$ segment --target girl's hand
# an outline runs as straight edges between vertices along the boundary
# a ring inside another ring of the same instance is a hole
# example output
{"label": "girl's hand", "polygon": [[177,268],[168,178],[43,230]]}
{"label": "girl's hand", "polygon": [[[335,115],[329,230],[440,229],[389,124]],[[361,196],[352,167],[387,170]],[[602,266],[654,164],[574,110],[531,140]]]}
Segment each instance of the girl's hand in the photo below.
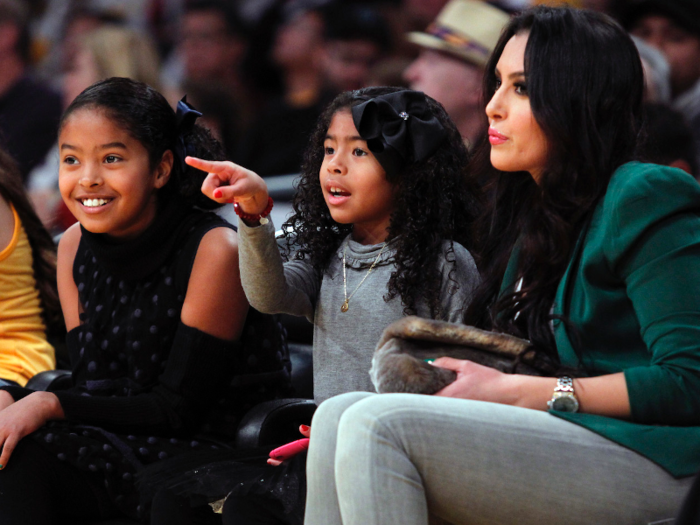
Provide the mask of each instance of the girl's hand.
{"label": "girl's hand", "polygon": [[262,213],[267,206],[269,197],[266,184],[262,178],[254,172],[228,161],[209,161],[187,156],[185,161],[188,165],[209,173],[202,185],[202,192],[210,198],[218,202],[237,202],[244,213],[255,214]]}
{"label": "girl's hand", "polygon": [[[310,433],[311,427],[306,425],[301,425],[299,428],[300,432],[304,437],[309,438],[310,438]],[[267,463],[273,466],[278,466],[280,465],[284,462],[276,459],[268,458]]]}
{"label": "girl's hand", "polygon": [[510,404],[516,404],[516,400],[511,393],[511,380],[517,376],[503,373],[495,369],[481,365],[468,360],[462,360],[446,357],[440,357],[431,364],[454,371],[458,374],[455,381],[433,395]]}
{"label": "girl's hand", "polygon": [[35,392],[14,403],[0,411],[0,445],[2,449],[0,456],[0,470],[6,466],[13,451],[17,444],[21,439],[42,427],[48,421],[54,419],[63,419],[64,415],[59,400],[54,394],[47,392]]}
{"label": "girl's hand", "polygon": [[8,392],[4,391],[0,391],[0,411],[1,411],[14,403],[14,399]]}

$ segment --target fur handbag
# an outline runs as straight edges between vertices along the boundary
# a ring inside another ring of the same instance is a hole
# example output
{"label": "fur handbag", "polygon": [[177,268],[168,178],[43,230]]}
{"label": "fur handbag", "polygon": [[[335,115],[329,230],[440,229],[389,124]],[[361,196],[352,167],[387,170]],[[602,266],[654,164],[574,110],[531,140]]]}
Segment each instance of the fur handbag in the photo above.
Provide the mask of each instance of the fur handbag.
{"label": "fur handbag", "polygon": [[434,394],[455,380],[457,376],[454,371],[434,366],[424,360],[445,356],[468,360],[506,372],[540,376],[556,375],[556,367],[540,355],[529,341],[506,334],[491,332],[460,324],[409,316],[394,322],[385,329],[374,353],[370,375],[377,392]]}

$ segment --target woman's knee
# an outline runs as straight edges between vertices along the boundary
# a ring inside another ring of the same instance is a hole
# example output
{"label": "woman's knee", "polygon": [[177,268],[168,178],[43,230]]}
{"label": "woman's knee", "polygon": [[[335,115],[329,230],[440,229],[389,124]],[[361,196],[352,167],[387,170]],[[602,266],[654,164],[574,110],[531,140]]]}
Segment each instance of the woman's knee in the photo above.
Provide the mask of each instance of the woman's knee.
{"label": "woman's knee", "polygon": [[315,434],[326,432],[331,429],[335,430],[338,426],[338,422],[345,411],[354,404],[368,397],[373,397],[376,395],[366,392],[351,392],[333,397],[326,400],[320,404],[314,415],[311,426],[312,430],[312,441]]}
{"label": "woman's knee", "polygon": [[388,431],[390,434],[405,428],[410,428],[420,424],[421,419],[419,410],[421,402],[425,400],[426,396],[419,396],[411,394],[383,394],[367,399],[361,399],[345,409],[340,415],[338,426],[338,436],[346,434]]}
{"label": "woman's knee", "polygon": [[[321,403],[312,420],[310,445],[307,460],[307,471],[317,473],[323,470],[327,474],[332,470],[335,459],[338,425],[340,418],[349,407],[373,394],[362,392],[353,392],[331,398]],[[317,476],[309,479],[313,483]]]}

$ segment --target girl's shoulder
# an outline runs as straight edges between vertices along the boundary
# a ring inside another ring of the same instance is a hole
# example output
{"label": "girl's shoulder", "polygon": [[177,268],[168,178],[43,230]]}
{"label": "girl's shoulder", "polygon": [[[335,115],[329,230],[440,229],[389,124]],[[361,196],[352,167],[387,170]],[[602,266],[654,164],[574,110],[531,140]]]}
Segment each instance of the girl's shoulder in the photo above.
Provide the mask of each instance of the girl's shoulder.
{"label": "girl's shoulder", "polygon": [[464,289],[464,293],[470,295],[480,282],[480,275],[474,258],[466,248],[458,242],[445,240],[442,245],[442,251],[439,256],[438,263],[441,272],[443,276],[443,285],[451,285],[458,282]]}
{"label": "girl's shoulder", "polygon": [[[193,243],[198,246],[201,241],[207,237],[214,238],[219,237],[224,238],[236,231],[236,227],[215,213],[208,211],[197,210],[192,211],[185,221],[186,226],[182,230],[180,243]],[[209,232],[215,232],[210,237]]]}
{"label": "girl's shoulder", "polygon": [[178,265],[177,274],[186,282],[185,276],[189,277],[196,258],[206,258],[213,257],[217,259],[228,256],[231,251],[237,252],[237,241],[236,228],[228,222],[214,213],[199,210],[195,210],[191,216],[187,218],[188,226],[184,228],[179,240],[174,244],[181,247],[178,251],[180,261]]}
{"label": "girl's shoulder", "polygon": [[442,250],[439,257],[439,263],[443,265],[447,262],[448,264],[453,262],[458,266],[468,268],[472,267],[476,270],[476,264],[472,255],[463,245],[455,241],[444,240],[442,244]]}
{"label": "girl's shoulder", "polygon": [[81,234],[80,223],[75,223],[63,232],[59,240],[58,247],[58,254],[57,254],[59,262],[62,260],[72,260],[74,259],[79,247],[82,235]]}

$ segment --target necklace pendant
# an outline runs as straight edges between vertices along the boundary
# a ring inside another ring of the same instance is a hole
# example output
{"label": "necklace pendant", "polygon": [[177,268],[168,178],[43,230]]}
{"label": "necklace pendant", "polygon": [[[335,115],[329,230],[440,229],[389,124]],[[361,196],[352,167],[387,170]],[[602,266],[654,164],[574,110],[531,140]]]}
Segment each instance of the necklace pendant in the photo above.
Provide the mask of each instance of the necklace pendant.
{"label": "necklace pendant", "polygon": [[343,313],[347,312],[349,308],[349,301],[347,300],[345,300],[340,309]]}

